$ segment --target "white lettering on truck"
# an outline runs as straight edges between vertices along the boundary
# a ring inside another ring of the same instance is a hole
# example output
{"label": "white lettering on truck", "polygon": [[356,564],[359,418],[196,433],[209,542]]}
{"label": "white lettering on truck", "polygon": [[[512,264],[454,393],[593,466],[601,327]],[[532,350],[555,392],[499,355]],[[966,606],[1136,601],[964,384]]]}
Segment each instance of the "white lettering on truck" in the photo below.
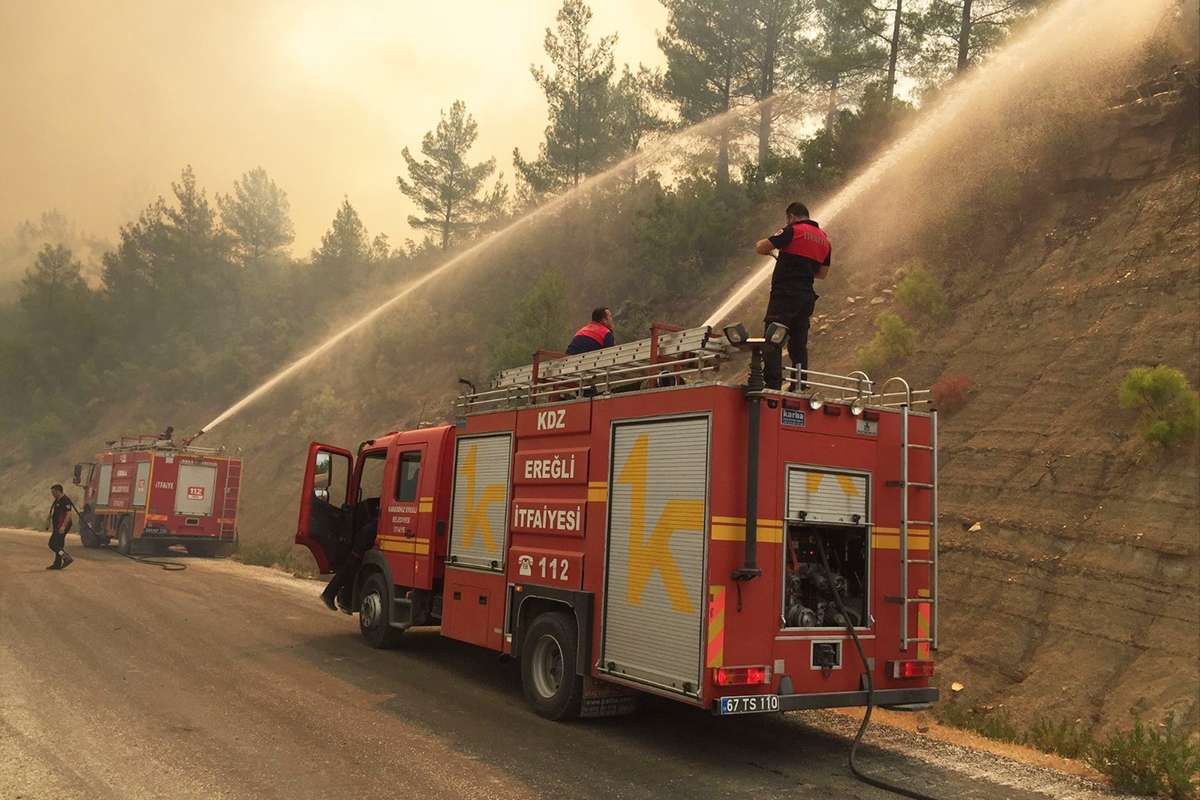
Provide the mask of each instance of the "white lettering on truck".
{"label": "white lettering on truck", "polygon": [[566,429],[565,420],[566,408],[562,409],[541,411],[537,413],[537,431],[547,430]]}
{"label": "white lettering on truck", "polygon": [[575,455],[571,455],[568,460],[556,455],[552,458],[527,460],[524,465],[524,479],[567,480],[575,478]]}
{"label": "white lettering on truck", "polygon": [[517,506],[514,510],[514,527],[524,529],[550,530],[565,532],[576,532],[581,530],[582,524],[582,515],[579,508],[571,509],[552,509],[546,506],[535,508]]}

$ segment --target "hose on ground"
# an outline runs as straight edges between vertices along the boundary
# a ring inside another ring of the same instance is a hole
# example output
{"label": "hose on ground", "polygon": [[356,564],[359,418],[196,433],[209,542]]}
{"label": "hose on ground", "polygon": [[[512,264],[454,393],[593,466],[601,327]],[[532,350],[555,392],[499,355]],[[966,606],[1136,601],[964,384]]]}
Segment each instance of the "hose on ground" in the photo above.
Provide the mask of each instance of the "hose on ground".
{"label": "hose on ground", "polygon": [[850,747],[848,762],[851,773],[859,780],[874,787],[916,800],[938,800],[932,796],[867,775],[860,771],[856,763],[856,753],[870,721],[874,704],[874,692],[872,671],[860,640],[853,626],[853,622],[844,605],[833,576],[826,553],[822,536],[818,533],[816,541],[823,567],[834,597],[835,603],[858,653],[863,669],[862,675],[866,686],[867,697],[866,712]]}
{"label": "hose on ground", "polygon": [[165,571],[183,571],[187,569],[187,565],[180,562],[172,561],[164,561],[122,553],[117,550],[112,550],[109,548],[103,548],[118,555],[136,562],[153,566],[157,566]]}

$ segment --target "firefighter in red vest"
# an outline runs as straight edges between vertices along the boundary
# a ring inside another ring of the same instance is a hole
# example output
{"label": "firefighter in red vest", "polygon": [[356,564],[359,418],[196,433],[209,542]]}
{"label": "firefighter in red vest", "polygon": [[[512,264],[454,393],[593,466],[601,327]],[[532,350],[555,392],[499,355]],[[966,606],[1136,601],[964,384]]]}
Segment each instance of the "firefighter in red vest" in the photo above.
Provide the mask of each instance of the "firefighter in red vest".
{"label": "firefighter in red vest", "polygon": [[611,310],[606,307],[599,307],[593,310],[591,317],[591,322],[579,329],[565,350],[567,355],[574,355],[613,346],[615,342],[613,331],[613,316]]}
{"label": "firefighter in red vest", "polygon": [[[818,296],[814,289],[814,279],[826,277],[830,265],[831,247],[829,240],[816,221],[810,220],[807,206],[794,201],[786,209],[787,224],[773,235],[756,243],[756,253],[770,256],[773,250],[778,249],[777,263],[773,273],[770,297],[764,323],[780,322],[789,328],[788,348],[791,359],[799,371],[793,389],[804,389],[804,372],[808,367],[807,344],[810,322]],[[782,349],[768,344],[764,349],[764,380],[767,388],[780,389],[782,385]]]}

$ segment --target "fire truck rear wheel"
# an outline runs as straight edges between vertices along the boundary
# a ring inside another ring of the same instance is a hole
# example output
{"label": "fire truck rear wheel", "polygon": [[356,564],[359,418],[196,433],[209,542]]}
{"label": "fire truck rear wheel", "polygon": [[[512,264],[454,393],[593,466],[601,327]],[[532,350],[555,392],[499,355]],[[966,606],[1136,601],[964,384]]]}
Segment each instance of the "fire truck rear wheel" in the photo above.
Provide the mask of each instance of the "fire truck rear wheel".
{"label": "fire truck rear wheel", "polygon": [[378,572],[372,572],[363,583],[360,599],[359,612],[360,631],[364,639],[375,649],[389,649],[398,646],[403,635],[403,630],[391,627],[391,611],[386,582],[384,576]]}
{"label": "fire truck rear wheel", "polygon": [[130,555],[133,548],[132,521],[131,517],[124,517],[119,524],[118,529],[118,541],[117,548],[118,552],[124,555]]}
{"label": "fire truck rear wheel", "polygon": [[567,613],[554,611],[541,614],[535,619],[523,637],[521,652],[521,667],[523,688],[526,699],[539,715],[552,720],[562,720],[577,717],[580,711],[583,684],[581,676],[576,673],[577,633],[574,618]]}

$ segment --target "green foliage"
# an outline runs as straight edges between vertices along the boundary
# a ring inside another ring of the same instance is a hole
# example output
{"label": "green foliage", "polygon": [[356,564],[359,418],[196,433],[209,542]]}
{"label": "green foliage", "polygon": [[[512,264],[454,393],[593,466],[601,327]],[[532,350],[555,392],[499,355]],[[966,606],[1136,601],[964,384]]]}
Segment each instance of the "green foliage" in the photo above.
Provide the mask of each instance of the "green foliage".
{"label": "green foliage", "polygon": [[869,344],[858,350],[856,357],[859,367],[870,374],[879,374],[892,367],[912,353],[915,347],[916,335],[908,325],[897,315],[891,312],[885,312],[876,317],[876,333]]}
{"label": "green foliage", "polygon": [[1097,744],[1088,757],[1088,762],[1109,778],[1117,790],[1142,795],[1170,798],[1174,800],[1189,800],[1195,797],[1197,789],[1196,779],[1200,773],[1200,744],[1182,730],[1170,724],[1158,730],[1137,720],[1130,731],[1115,733]]}
{"label": "green foliage", "polygon": [[66,423],[57,415],[53,413],[46,413],[25,427],[25,443],[29,450],[40,457],[50,456],[62,450],[69,440],[71,432]]}
{"label": "green foliage", "polygon": [[13,505],[0,507],[0,526],[12,528],[38,530],[44,529],[47,521],[46,516],[38,513],[35,509]]}
{"label": "green foliage", "polygon": [[551,270],[542,273],[524,297],[520,299],[505,320],[502,332],[492,350],[492,359],[497,369],[504,368],[531,362],[535,350],[543,349],[559,351],[566,346],[571,337],[564,310],[566,293],[564,281],[558,272]]}
{"label": "green foliage", "polygon": [[545,95],[549,111],[549,120],[537,160],[531,163],[524,160],[518,150],[514,150],[514,166],[536,195],[577,184],[586,176],[612,161],[622,151],[618,132],[621,122],[617,115],[612,82],[615,68],[613,50],[617,37],[613,34],[593,42],[588,31],[593,16],[590,7],[581,0],[564,0],[556,16],[556,26],[545,31],[544,49],[551,62],[552,72],[536,66],[530,71]]}
{"label": "green foliage", "polygon": [[1073,759],[1083,757],[1091,751],[1093,740],[1090,730],[1078,721],[1054,720],[1046,718],[1038,718],[1030,728],[1025,738],[1027,744],[1042,751]]}
{"label": "green foliage", "polygon": [[315,268],[325,272],[333,271],[339,281],[349,277],[346,273],[353,271],[356,265],[361,265],[367,261],[370,248],[368,233],[357,212],[348,199],[344,198],[334,217],[330,228],[322,237],[320,247],[313,251],[311,260]]}
{"label": "green foliage", "polygon": [[943,290],[935,278],[920,265],[916,264],[901,269],[900,273],[901,277],[895,291],[897,300],[919,321],[934,323],[945,321],[949,314],[949,308]]}
{"label": "green foliage", "polygon": [[1187,379],[1180,370],[1163,365],[1152,367],[1140,367],[1129,370],[1118,391],[1118,399],[1123,408],[1140,411],[1139,425],[1143,436],[1148,442],[1168,447],[1195,440],[1200,429],[1200,396],[1192,390]]}
{"label": "green foliage", "polygon": [[240,540],[232,557],[248,565],[270,567],[280,564],[284,559],[289,547],[281,547],[261,542],[247,543]]}
{"label": "green foliage", "polygon": [[984,737],[1001,741],[1020,743],[1023,739],[1021,732],[1007,711],[989,708],[977,709],[961,702],[951,701],[938,707],[938,720],[946,724],[972,731]]}
{"label": "green foliage", "polygon": [[242,266],[258,265],[265,257],[281,255],[284,248],[294,241],[294,232],[290,216],[290,204],[285,193],[268,175],[261,166],[251,170],[235,181],[233,195],[217,195],[222,224],[233,239],[233,248]]}
{"label": "green foliage", "polygon": [[416,230],[433,230],[439,232],[441,249],[448,249],[453,236],[475,224],[503,203],[507,191],[501,184],[487,197],[480,197],[484,182],[495,170],[495,158],[474,165],[468,164],[466,158],[478,135],[478,126],[461,100],[456,100],[452,105],[448,116],[444,111],[435,130],[426,133],[422,141],[421,151],[425,158],[419,162],[406,147],[401,150],[410,179],[396,178],[400,191],[417,204],[424,216],[409,215],[408,224]]}

